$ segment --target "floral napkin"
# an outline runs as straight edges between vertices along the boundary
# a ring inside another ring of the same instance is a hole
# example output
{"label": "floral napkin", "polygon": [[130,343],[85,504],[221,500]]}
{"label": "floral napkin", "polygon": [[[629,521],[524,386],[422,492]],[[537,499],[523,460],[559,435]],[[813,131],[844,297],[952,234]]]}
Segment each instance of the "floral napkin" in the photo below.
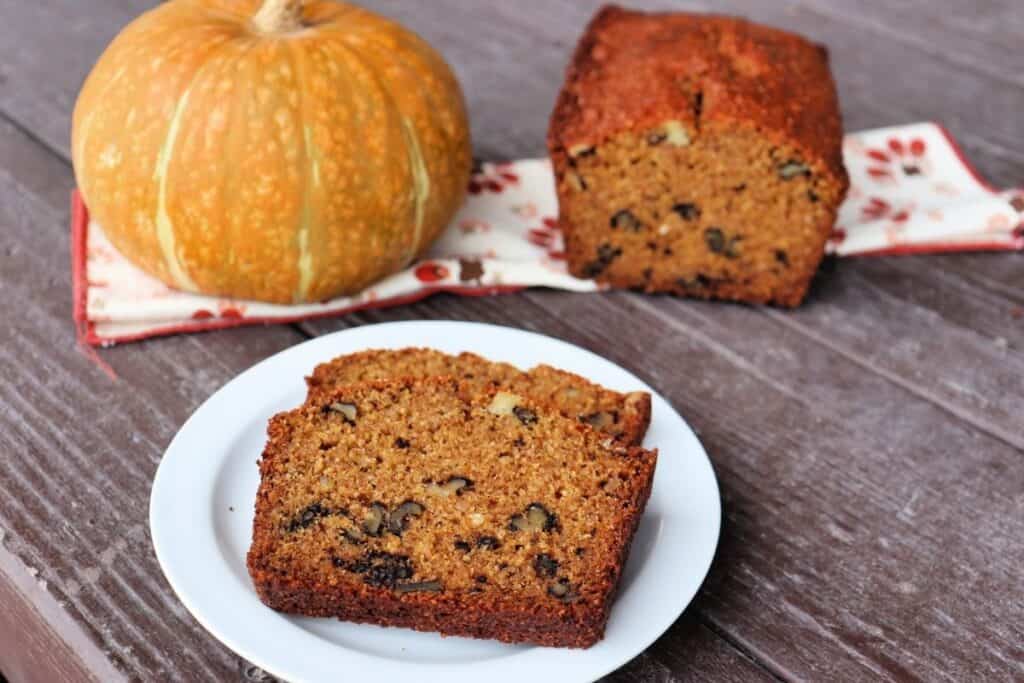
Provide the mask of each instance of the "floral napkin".
{"label": "floral napkin", "polygon": [[[581,292],[599,291],[594,282],[571,277],[566,271],[551,166],[545,158],[497,164],[483,164],[471,178],[468,200],[425,259],[355,295],[314,304],[280,305],[196,295],[173,290],[134,266],[111,246],[100,225],[90,219],[77,191],[73,196],[72,255],[75,318],[81,341],[91,345],[110,345],[159,335],[207,330],[248,324],[289,322],[411,302],[440,291],[469,295],[495,294],[530,287],[548,287]],[[982,180],[944,128],[929,122],[848,134],[844,141],[844,158],[852,183],[828,246],[838,256],[972,250],[1008,250],[1024,248],[1024,190],[999,191]]]}

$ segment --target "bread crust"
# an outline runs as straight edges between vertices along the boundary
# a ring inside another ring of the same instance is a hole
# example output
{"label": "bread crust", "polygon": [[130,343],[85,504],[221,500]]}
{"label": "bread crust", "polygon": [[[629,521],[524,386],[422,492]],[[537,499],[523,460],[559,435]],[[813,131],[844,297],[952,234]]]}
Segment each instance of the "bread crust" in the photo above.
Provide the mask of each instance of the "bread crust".
{"label": "bread crust", "polygon": [[[806,159],[844,185],[849,185],[841,154],[842,125],[835,85],[829,68],[827,48],[792,33],[729,16],[676,13],[644,13],[611,5],[603,7],[589,23],[575,50],[551,118],[547,145],[557,166],[564,172],[570,147],[580,144],[594,145],[623,130],[641,131],[669,118],[681,119],[697,128],[718,124],[752,126],[801,151]],[[700,109],[695,111],[692,96],[702,92]]]}
{"label": "bread crust", "polygon": [[614,429],[619,430],[618,437],[625,444],[641,445],[650,421],[651,397],[647,392],[620,393],[609,390],[573,373],[543,364],[525,372],[507,363],[495,362],[469,352],[453,355],[427,348],[410,347],[399,349],[372,349],[340,356],[316,366],[311,375],[306,377],[308,400],[317,400],[347,383],[407,376],[425,377],[448,376],[487,387],[501,386],[528,393],[533,400],[543,403],[569,417],[578,418],[569,408],[572,402],[552,400],[551,393],[563,387],[570,387],[603,406],[615,406],[616,417]]}
{"label": "bread crust", "polygon": [[[614,446],[620,457],[636,460],[638,475],[627,484],[632,488],[615,514],[621,515],[614,523],[611,542],[592,558],[604,569],[587,587],[588,599],[569,602],[526,599],[513,593],[458,591],[402,593],[342,575],[328,581],[319,576],[283,571],[271,561],[276,545],[294,540],[283,539],[281,526],[273,521],[283,493],[270,484],[272,473],[293,461],[297,454],[290,448],[299,422],[333,402],[353,400],[353,396],[378,388],[413,387],[422,383],[459,386],[452,378],[403,378],[354,386],[316,397],[313,404],[274,416],[268,425],[268,439],[260,461],[261,483],[257,496],[252,545],[247,556],[247,568],[260,599],[271,608],[288,613],[437,632],[447,635],[494,639],[504,642],[578,648],[590,647],[602,638],[631,544],[650,494],[657,454],[634,446]],[[573,430],[591,431],[588,426],[564,419]]]}
{"label": "bread crust", "polygon": [[[644,13],[607,5],[594,16],[577,44],[551,117],[547,142],[556,177],[560,203],[560,225],[565,238],[569,272],[578,277],[592,277],[613,287],[674,293],[699,298],[729,299],[794,307],[802,301],[819,264],[849,182],[842,160],[842,122],[835,86],[829,67],[827,49],[798,35],[734,17],[680,13]],[[790,150],[830,187],[829,195],[816,207],[824,212],[816,227],[802,235],[805,255],[788,264],[784,285],[756,271],[739,280],[692,283],[653,282],[641,276],[644,266],[611,268],[597,275],[593,274],[594,240],[585,238],[585,231],[594,230],[574,216],[571,186],[566,177],[574,168],[573,150],[597,147],[624,133],[642,134],[669,120],[678,121],[696,136],[738,131],[759,135],[768,144]]]}

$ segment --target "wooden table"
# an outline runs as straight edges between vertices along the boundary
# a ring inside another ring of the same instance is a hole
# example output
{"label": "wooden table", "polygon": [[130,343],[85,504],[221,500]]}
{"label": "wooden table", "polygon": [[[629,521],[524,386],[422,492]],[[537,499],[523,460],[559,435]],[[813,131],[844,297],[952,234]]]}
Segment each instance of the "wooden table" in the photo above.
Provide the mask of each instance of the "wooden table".
{"label": "wooden table", "polygon": [[[666,395],[701,434],[721,481],[725,519],[718,555],[706,583],[691,607],[664,636],[611,678],[624,681],[717,680],[1024,680],[1024,254],[989,254],[850,259],[826,265],[807,304],[795,312],[618,293],[597,296],[541,291],[484,299],[439,296],[410,306],[309,323],[165,338],[100,352],[120,378],[112,380],[77,350],[70,315],[68,200],[73,184],[68,145],[69,114],[82,78],[115,31],[153,2],[141,0],[0,0],[0,406],[0,668],[12,682],[71,680],[270,680],[210,637],[177,601],[157,567],[147,529],[149,485],[163,450],[188,415],[218,387],[254,362],[312,336],[371,322],[420,318],[480,320],[540,331],[591,348],[634,371]],[[662,1],[650,4],[735,12],[805,33],[830,46],[849,130],[930,119],[946,123],[984,174],[1001,186],[1024,182],[1024,15],[1018,0],[961,2],[804,0],[779,3]],[[440,48],[457,69],[469,98],[477,156],[494,159],[542,154],[546,119],[571,46],[596,1],[485,2],[377,0],[368,4],[414,28]]]}

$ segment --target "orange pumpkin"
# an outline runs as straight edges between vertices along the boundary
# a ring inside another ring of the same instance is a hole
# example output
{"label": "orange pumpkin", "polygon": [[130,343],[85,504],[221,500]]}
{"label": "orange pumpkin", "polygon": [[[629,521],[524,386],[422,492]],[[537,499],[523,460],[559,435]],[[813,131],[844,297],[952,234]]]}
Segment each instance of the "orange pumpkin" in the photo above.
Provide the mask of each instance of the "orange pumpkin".
{"label": "orange pumpkin", "polygon": [[76,178],[88,207],[114,245],[133,262],[171,286],[189,291],[283,303],[317,301],[353,292],[408,265],[442,232],[463,199],[471,162],[469,134],[462,93],[449,67],[427,43],[395,23],[349,4],[324,0],[172,0],[142,15],[124,29],[103,54],[84,84],[73,114],[72,145]]}

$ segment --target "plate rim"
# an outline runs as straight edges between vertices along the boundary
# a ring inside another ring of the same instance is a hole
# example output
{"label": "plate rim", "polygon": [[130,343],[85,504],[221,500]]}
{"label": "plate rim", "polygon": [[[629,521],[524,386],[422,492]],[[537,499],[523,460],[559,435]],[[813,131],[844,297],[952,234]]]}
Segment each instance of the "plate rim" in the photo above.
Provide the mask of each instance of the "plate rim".
{"label": "plate rim", "polygon": [[[275,676],[287,680],[313,680],[290,672],[223,629],[210,618],[206,607],[194,603],[189,589],[183,587],[184,580],[165,543],[173,536],[165,527],[159,508],[161,492],[168,486],[175,450],[213,405],[267,367],[309,353],[319,345],[329,349],[331,341],[346,335],[400,330],[395,339],[416,340],[417,336],[408,334],[411,328],[424,327],[486,329],[495,334],[524,335],[614,367],[640,389],[651,393],[653,418],[655,404],[669,411],[668,416],[677,419],[684,433],[703,457],[699,465],[706,470],[708,491],[715,504],[709,507],[713,517],[700,520],[710,533],[710,546],[694,575],[699,577],[679,600],[678,609],[670,609],[672,617],[661,619],[664,623],[647,630],[645,637],[627,643],[614,643],[618,651],[599,657],[608,638],[587,650],[529,647],[525,652],[540,651],[562,656],[596,660],[586,667],[583,661],[566,661],[567,674],[586,673],[580,680],[594,680],[615,670],[646,650],[673,625],[691,604],[705,581],[718,550],[721,534],[722,506],[721,493],[713,463],[696,433],[667,399],[626,368],[588,349],[568,341],[530,330],[488,323],[456,320],[406,320],[355,326],[312,338],[278,351],[238,373],[214,392],[195,409],[175,434],[162,455],[152,482],[149,505],[149,521],[151,541],[161,571],[179,601],[210,635],[233,652]],[[447,666],[449,678],[454,670],[480,667],[480,662],[411,661],[393,667],[394,661],[325,641],[319,636],[292,624],[307,636],[333,648],[336,661],[341,663],[347,657],[364,664],[374,662],[379,670],[437,675]],[[372,348],[401,348],[418,345],[414,342],[393,345],[377,342]],[[209,507],[195,506],[209,512],[209,527],[216,536],[215,519]],[[258,604],[272,615],[286,621],[290,618]],[[474,351],[468,334],[463,337],[467,351]],[[219,467],[209,485],[215,490]],[[221,467],[228,460],[227,456],[218,458]],[[246,587],[255,599],[255,592],[250,583]],[[342,349],[330,356],[354,351]],[[508,658],[504,656],[493,659],[499,663]],[[231,567],[225,565],[224,571],[231,574]],[[315,363],[329,359],[326,354]],[[516,677],[523,673],[517,666]]]}

